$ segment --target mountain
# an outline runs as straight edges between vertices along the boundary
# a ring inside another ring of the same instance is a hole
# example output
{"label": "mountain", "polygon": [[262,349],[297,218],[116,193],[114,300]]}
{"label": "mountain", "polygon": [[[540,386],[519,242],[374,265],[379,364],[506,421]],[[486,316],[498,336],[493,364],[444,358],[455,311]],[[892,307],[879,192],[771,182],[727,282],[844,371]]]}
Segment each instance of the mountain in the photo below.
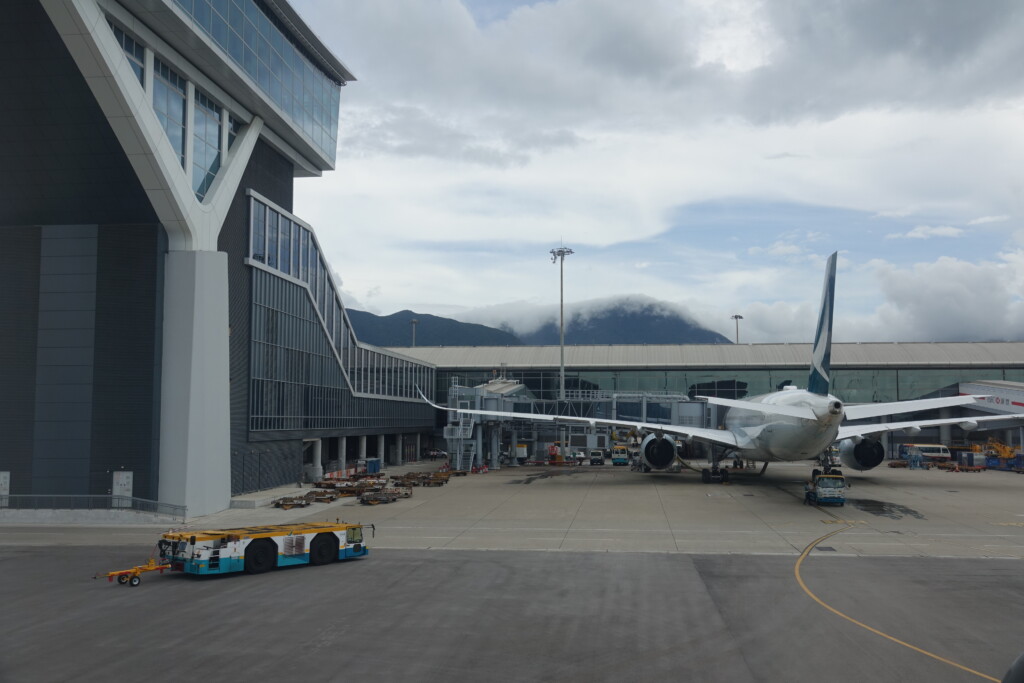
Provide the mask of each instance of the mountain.
{"label": "mountain", "polygon": [[[732,343],[726,337],[700,326],[669,306],[652,299],[634,297],[608,302],[598,302],[587,307],[585,311],[568,311],[565,340],[567,345],[615,344],[713,344]],[[509,323],[503,323],[501,329],[405,310],[388,316],[378,316],[367,312],[346,309],[359,340],[379,346],[407,347],[412,345],[412,320],[416,318],[416,346],[490,346],[557,345],[559,341],[557,317],[528,332],[515,332]]]}
{"label": "mountain", "polygon": [[[655,301],[634,301],[627,300],[612,303],[607,307],[589,311],[585,314],[579,312],[568,314],[565,329],[565,341],[566,345],[577,344],[726,344],[733,343],[721,334],[702,327]],[[558,323],[556,319],[529,333],[518,333],[525,345],[559,345]]]}
{"label": "mountain", "polygon": [[387,316],[379,316],[366,312],[346,308],[347,312],[357,338],[361,341],[378,346],[406,347],[412,345],[412,320],[416,318],[415,346],[519,346],[523,344],[521,340],[509,332],[477,324],[461,322],[446,318],[404,310]]}

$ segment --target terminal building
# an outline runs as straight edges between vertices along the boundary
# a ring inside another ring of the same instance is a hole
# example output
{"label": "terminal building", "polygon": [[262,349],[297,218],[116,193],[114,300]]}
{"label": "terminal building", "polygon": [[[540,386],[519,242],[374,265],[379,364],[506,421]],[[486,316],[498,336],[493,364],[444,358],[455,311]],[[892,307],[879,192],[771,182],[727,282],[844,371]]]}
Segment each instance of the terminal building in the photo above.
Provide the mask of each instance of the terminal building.
{"label": "terminal building", "polygon": [[437,416],[416,397],[414,387],[435,385],[431,364],[359,342],[349,322],[316,230],[346,230],[346,225],[310,226],[293,203],[293,179],[318,176],[334,168],[342,88],[356,79],[285,0],[26,0],[6,5],[1,26],[0,172],[3,178],[0,319],[2,323],[0,417],[5,442],[0,461],[0,493],[29,505],[60,505],[59,496],[125,496],[196,516],[228,507],[231,495],[296,482],[364,457],[399,462],[426,449]]}
{"label": "terminal building", "polygon": [[[437,367],[436,395],[441,403],[456,407],[522,412],[538,412],[655,423],[670,423],[714,428],[718,423],[717,411],[694,398],[704,396],[737,399],[776,391],[787,385],[806,387],[811,355],[811,344],[602,345],[565,347],[565,403],[560,406],[560,347],[425,347],[392,349]],[[847,404],[899,401],[967,393],[987,396],[977,407],[944,410],[915,416],[920,419],[986,414],[1024,414],[1024,342],[985,343],[832,343],[830,392]],[[446,427],[445,436],[460,461],[494,465],[500,451],[509,451],[511,443],[530,449],[529,457],[543,459],[544,445],[560,437],[552,427],[513,421],[503,424],[485,419],[461,418]],[[968,434],[953,426],[927,428],[913,438],[894,434],[883,437],[888,453],[896,453],[901,440],[946,443],[993,436],[1021,451],[1024,432],[1014,420]],[[586,428],[574,427],[568,439],[571,447],[602,447],[601,442],[585,435]]]}

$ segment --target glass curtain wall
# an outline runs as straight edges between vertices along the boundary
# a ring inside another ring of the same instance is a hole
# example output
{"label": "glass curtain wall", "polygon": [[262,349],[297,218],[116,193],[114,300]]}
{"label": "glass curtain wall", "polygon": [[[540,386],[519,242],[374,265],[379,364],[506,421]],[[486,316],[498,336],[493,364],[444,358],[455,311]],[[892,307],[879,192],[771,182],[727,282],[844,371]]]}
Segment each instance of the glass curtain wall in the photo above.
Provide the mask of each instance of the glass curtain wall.
{"label": "glass curtain wall", "polygon": [[[417,385],[430,397],[434,381],[432,367],[379,350],[361,347],[349,325],[344,309],[314,234],[308,227],[290,215],[254,197],[250,197],[250,257],[253,262],[259,263],[300,283],[316,315],[316,328],[329,344],[330,355],[309,360],[315,366],[326,363],[335,365],[344,372],[353,391],[377,396],[404,399],[418,399]],[[254,326],[268,330],[267,334],[275,334],[281,319],[255,306],[258,317]],[[276,368],[283,351],[276,351],[272,359],[263,355],[263,369]],[[294,306],[290,305],[280,311],[293,310]],[[307,349],[302,349],[302,353],[313,353]]]}

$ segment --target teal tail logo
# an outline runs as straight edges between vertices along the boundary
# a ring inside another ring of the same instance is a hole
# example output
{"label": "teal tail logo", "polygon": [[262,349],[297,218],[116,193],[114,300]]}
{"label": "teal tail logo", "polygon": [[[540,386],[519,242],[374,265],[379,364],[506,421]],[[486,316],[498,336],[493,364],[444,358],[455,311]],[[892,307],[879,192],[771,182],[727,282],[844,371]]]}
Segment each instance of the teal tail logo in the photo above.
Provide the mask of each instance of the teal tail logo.
{"label": "teal tail logo", "polygon": [[833,312],[837,256],[835,251],[829,258],[827,263],[821,304],[812,354],[812,358],[808,382],[808,391],[820,395],[828,395],[830,383],[830,370]]}

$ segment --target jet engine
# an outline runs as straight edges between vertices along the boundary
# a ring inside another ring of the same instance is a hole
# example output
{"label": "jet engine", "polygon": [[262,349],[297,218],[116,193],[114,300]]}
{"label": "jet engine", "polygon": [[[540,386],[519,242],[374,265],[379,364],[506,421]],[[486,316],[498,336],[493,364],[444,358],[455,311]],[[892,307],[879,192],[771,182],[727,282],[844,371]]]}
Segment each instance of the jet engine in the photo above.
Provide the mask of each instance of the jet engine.
{"label": "jet engine", "polygon": [[675,461],[677,453],[677,443],[669,436],[665,435],[659,436],[653,433],[647,435],[643,440],[640,447],[641,456],[648,469],[655,470],[665,470]]}
{"label": "jet engine", "polygon": [[858,471],[870,470],[881,464],[885,456],[884,446],[878,441],[865,438],[858,439],[845,439],[839,443],[839,457],[844,467]]}

